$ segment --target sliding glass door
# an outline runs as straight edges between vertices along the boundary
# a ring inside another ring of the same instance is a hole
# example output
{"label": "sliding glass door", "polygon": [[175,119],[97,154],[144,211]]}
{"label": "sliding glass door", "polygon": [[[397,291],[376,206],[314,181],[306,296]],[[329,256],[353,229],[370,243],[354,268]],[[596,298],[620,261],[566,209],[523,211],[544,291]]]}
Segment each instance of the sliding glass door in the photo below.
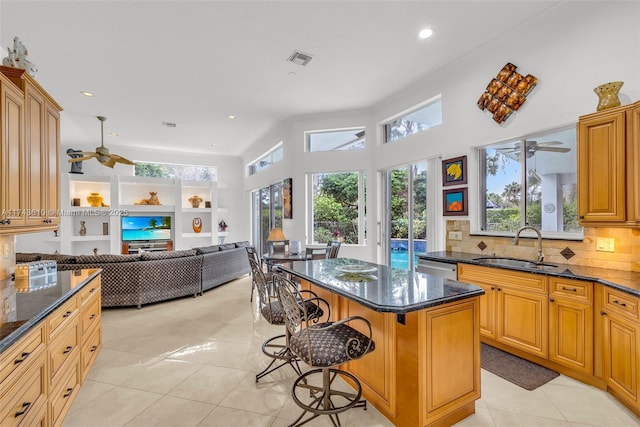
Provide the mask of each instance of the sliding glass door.
{"label": "sliding glass door", "polygon": [[387,264],[393,267],[409,270],[413,270],[417,262],[416,253],[421,252],[426,252],[427,240],[427,162],[419,162],[384,171],[385,183],[386,216],[384,229],[386,238],[384,242]]}
{"label": "sliding glass door", "polygon": [[275,184],[253,191],[252,196],[253,228],[252,232],[254,245],[259,254],[267,252],[267,239],[269,232],[272,228],[282,228],[283,210],[283,184],[280,182]]}

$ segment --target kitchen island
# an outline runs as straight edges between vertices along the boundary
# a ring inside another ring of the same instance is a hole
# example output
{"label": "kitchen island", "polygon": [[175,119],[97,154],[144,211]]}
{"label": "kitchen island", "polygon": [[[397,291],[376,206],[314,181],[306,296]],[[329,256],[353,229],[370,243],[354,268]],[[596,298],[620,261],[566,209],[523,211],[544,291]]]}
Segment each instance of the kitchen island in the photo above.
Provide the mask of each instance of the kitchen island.
{"label": "kitchen island", "polygon": [[479,297],[485,292],[479,287],[418,272],[413,272],[347,258],[336,258],[293,263],[279,268],[300,280],[303,289],[311,289],[330,303],[332,320],[358,315],[368,319],[372,326],[376,350],[361,359],[350,362],[342,368],[358,377],[362,385],[363,396],[393,423],[397,426],[450,426],[475,412],[475,402],[480,396],[480,358]]}
{"label": "kitchen island", "polygon": [[55,272],[55,266],[51,273],[0,281],[0,296],[3,301],[4,309],[0,318],[0,412],[0,425],[44,425],[57,426],[61,424],[101,348],[100,269]]}

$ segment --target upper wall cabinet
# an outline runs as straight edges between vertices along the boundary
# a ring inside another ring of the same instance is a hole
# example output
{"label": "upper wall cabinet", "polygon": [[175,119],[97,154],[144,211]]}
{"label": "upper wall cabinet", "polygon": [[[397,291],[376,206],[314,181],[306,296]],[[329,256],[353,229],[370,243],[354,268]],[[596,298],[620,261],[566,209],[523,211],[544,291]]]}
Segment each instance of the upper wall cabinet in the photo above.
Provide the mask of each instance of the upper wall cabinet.
{"label": "upper wall cabinet", "polygon": [[599,112],[580,117],[578,125],[578,173],[579,219],[584,226],[612,226],[616,225],[635,226],[640,225],[640,197],[637,193],[640,189],[640,146],[638,142],[640,135],[640,101],[636,103]]}
{"label": "upper wall cabinet", "polygon": [[[0,226],[0,234],[56,229],[59,222],[59,145],[60,112],[62,108],[50,96],[25,70],[7,67],[0,67],[0,72],[18,88],[22,104],[21,112],[17,120],[17,113],[12,113],[12,106],[7,104],[3,94],[2,116],[4,121],[8,119],[21,137],[11,136],[11,140],[3,141],[3,152],[7,148],[8,158],[3,160],[3,175],[12,174],[13,178],[6,182],[9,191],[17,192],[19,197],[11,196],[11,200],[6,200],[3,206],[12,217],[5,217],[5,223]],[[10,169],[4,172],[5,164]]]}

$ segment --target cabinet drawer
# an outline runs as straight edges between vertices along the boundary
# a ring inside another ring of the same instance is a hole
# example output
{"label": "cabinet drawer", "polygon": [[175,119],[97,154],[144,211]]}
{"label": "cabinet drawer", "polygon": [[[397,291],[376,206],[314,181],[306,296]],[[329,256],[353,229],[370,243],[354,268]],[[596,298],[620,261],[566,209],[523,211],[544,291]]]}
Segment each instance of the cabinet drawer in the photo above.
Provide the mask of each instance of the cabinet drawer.
{"label": "cabinet drawer", "polygon": [[80,388],[80,382],[78,364],[76,364],[69,366],[62,376],[59,384],[57,384],[55,390],[49,394],[51,421],[51,426],[56,426],[61,425],[65,415],[68,411]]}
{"label": "cabinet drawer", "polygon": [[559,297],[567,297],[589,303],[593,301],[593,286],[592,282],[554,277],[549,277],[550,296]]}
{"label": "cabinet drawer", "polygon": [[82,308],[80,316],[81,332],[83,339],[84,339],[93,326],[101,322],[101,315],[100,298],[91,298],[86,306]]}
{"label": "cabinet drawer", "polygon": [[45,350],[45,337],[44,324],[42,321],[40,324],[5,351],[0,359],[0,384],[3,390],[7,390],[5,386],[15,379],[22,375],[37,356]]}
{"label": "cabinet drawer", "polygon": [[101,326],[97,326],[91,333],[88,338],[83,340],[81,351],[81,365],[82,373],[81,382],[84,382],[85,379],[99,352],[101,348],[102,341]]}
{"label": "cabinet drawer", "polygon": [[101,279],[99,275],[98,277],[94,278],[91,282],[86,285],[79,291],[77,296],[79,303],[79,305],[83,306],[89,302],[90,298],[96,296],[100,293],[101,289]]}
{"label": "cabinet drawer", "polygon": [[28,425],[28,419],[32,419],[33,411],[39,412],[42,405],[46,405],[47,400],[46,391],[46,361],[44,355],[41,355],[20,380],[14,385],[0,402],[0,425],[4,427],[10,427],[22,425]]}
{"label": "cabinet drawer", "polygon": [[[79,355],[78,342],[78,322],[76,322],[65,329],[64,333],[60,335],[53,341],[49,344],[49,366],[51,382],[52,386],[55,386],[62,371],[61,370],[69,360],[77,359]],[[73,361],[69,363],[74,363]]]}
{"label": "cabinet drawer", "polygon": [[70,321],[74,320],[74,316],[78,310],[77,304],[77,300],[74,296],[66,302],[60,307],[47,317],[49,335],[52,340],[54,336],[58,333],[59,328],[63,327],[65,323],[69,323]]}
{"label": "cabinet drawer", "polygon": [[603,285],[603,309],[622,316],[633,321],[640,321],[638,298],[631,295]]}
{"label": "cabinet drawer", "polygon": [[523,290],[543,293],[547,294],[547,279],[545,275],[530,273],[519,272],[506,269],[463,264],[458,264],[458,281],[469,281],[470,283],[479,282],[491,285],[502,285]]}

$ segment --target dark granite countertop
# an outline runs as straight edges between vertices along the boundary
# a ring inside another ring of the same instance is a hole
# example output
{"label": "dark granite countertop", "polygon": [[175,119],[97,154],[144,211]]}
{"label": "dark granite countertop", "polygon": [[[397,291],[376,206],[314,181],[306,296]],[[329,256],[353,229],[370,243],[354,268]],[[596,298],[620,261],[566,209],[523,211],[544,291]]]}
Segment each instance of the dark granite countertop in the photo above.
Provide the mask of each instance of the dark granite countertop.
{"label": "dark granite countertop", "polygon": [[635,272],[609,269],[565,264],[551,263],[558,266],[554,268],[546,268],[542,270],[523,267],[496,265],[492,265],[475,260],[479,258],[488,256],[486,255],[461,252],[443,251],[441,252],[430,252],[416,255],[420,258],[428,260],[450,263],[464,263],[526,272],[575,279],[592,281],[606,285],[640,297],[640,272]]}
{"label": "dark granite countertop", "polygon": [[[406,313],[484,294],[483,290],[478,286],[461,283],[428,274],[403,270],[349,258],[335,258],[310,261],[294,261],[291,266],[280,266],[281,269],[293,275],[309,281],[319,286],[344,297],[355,301],[378,312]],[[372,271],[360,273],[343,272],[351,266],[359,266]]]}
{"label": "dark granite countertop", "polygon": [[0,311],[0,353],[6,350],[32,328],[74,295],[91,280],[100,273],[101,269],[86,269],[73,271],[60,271],[45,280],[32,281],[32,287],[27,283],[17,283],[10,279],[0,280],[0,296],[3,306]]}

